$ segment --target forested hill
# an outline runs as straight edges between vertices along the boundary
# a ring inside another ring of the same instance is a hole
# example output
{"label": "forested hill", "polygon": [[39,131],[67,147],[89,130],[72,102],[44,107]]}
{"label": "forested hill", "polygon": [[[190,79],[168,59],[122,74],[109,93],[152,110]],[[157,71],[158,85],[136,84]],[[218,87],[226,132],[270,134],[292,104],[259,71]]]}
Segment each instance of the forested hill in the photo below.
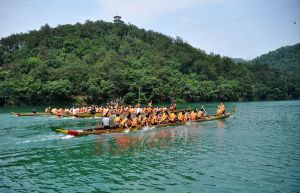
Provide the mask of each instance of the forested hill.
{"label": "forested hill", "polygon": [[255,62],[263,64],[267,64],[273,67],[281,69],[295,74],[296,75],[300,76],[300,43],[297,44],[292,46],[285,46],[270,52],[266,54],[260,56],[254,59],[253,62]]}
{"label": "forested hill", "polygon": [[15,34],[0,40],[0,104],[45,104],[59,102],[76,102],[101,103],[111,99],[122,97],[126,103],[135,102],[138,98],[139,85],[141,89],[141,98],[142,102],[149,100],[156,102],[185,101],[189,102],[243,100],[289,99],[298,98],[300,94],[299,81],[295,77],[291,77],[277,69],[271,69],[267,65],[245,64],[236,64],[229,58],[206,53],[189,45],[180,38],[172,38],[157,32],[140,29],[133,25],[129,25],[122,22],[113,23],[101,21],[88,21],[83,24],[78,23],[74,25],[61,25],[52,29],[49,25],[42,26],[40,30],[22,34]]}

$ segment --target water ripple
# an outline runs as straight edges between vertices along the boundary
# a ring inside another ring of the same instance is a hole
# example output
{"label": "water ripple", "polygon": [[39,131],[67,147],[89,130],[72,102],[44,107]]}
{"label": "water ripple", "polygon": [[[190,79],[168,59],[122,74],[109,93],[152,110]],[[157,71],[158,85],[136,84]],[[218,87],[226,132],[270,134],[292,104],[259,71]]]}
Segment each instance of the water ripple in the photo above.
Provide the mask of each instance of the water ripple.
{"label": "water ripple", "polygon": [[[31,118],[13,117],[9,114],[0,114],[0,172],[0,192],[7,192],[117,192],[300,192],[300,162],[299,101],[285,102],[234,103],[238,109],[237,114],[227,120],[201,123],[182,126],[150,129],[134,133],[79,137],[72,137],[54,133],[48,128],[52,126],[80,129],[94,126],[99,123],[99,119],[61,119],[53,117],[39,117]],[[208,112],[214,109],[207,108]]]}

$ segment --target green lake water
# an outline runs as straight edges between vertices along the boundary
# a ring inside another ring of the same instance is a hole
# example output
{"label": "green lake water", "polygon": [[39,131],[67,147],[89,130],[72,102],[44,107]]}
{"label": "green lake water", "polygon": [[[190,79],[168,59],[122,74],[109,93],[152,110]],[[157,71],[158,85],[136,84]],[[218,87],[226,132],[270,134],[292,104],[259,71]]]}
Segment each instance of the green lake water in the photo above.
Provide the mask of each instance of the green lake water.
{"label": "green lake water", "polygon": [[[300,101],[281,101],[277,102],[245,102],[225,103],[228,111],[230,106],[235,105],[238,111],[230,119],[179,126],[154,129],[125,134],[93,135],[81,137],[71,137],[51,131],[50,127],[55,126],[70,129],[82,129],[95,126],[100,122],[100,118],[77,119],[73,118],[58,118],[49,116],[29,117],[15,117],[9,112],[30,112],[31,107],[0,108],[0,192],[125,192],[169,192],[173,193],[194,192],[250,192],[254,193],[269,192],[300,192]],[[211,113],[215,111],[217,103],[205,103],[206,110]],[[178,107],[197,107],[196,104],[182,104]],[[45,107],[34,107],[39,110]]]}

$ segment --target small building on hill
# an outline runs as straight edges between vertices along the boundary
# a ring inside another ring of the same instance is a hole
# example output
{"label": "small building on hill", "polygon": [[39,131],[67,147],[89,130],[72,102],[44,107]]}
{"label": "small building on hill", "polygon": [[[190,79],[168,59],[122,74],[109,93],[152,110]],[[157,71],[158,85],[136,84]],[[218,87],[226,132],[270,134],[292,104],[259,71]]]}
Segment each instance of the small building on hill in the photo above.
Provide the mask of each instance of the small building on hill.
{"label": "small building on hill", "polygon": [[113,17],[115,19],[113,20],[116,24],[118,22],[122,22],[121,18],[122,17],[117,15]]}

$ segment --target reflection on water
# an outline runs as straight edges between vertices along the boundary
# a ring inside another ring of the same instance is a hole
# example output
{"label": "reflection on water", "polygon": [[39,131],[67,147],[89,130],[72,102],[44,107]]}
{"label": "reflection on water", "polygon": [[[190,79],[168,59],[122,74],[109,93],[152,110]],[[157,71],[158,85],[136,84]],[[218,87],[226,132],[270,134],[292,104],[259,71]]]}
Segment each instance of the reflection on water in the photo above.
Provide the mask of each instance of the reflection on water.
{"label": "reflection on water", "polygon": [[108,136],[102,135],[97,135],[95,138],[95,155],[101,155],[108,152],[112,153],[114,155],[137,153],[149,148],[165,148],[172,147],[175,141],[183,142],[188,140],[188,130],[192,129],[200,131],[199,125],[189,125],[189,126],[177,128],[172,127],[160,128],[156,128],[152,130],[140,131],[135,133],[125,134],[114,134],[110,136],[110,140],[107,140]]}
{"label": "reflection on water", "polygon": [[218,125],[219,130],[220,129],[224,129],[225,127],[225,120],[216,120]]}

